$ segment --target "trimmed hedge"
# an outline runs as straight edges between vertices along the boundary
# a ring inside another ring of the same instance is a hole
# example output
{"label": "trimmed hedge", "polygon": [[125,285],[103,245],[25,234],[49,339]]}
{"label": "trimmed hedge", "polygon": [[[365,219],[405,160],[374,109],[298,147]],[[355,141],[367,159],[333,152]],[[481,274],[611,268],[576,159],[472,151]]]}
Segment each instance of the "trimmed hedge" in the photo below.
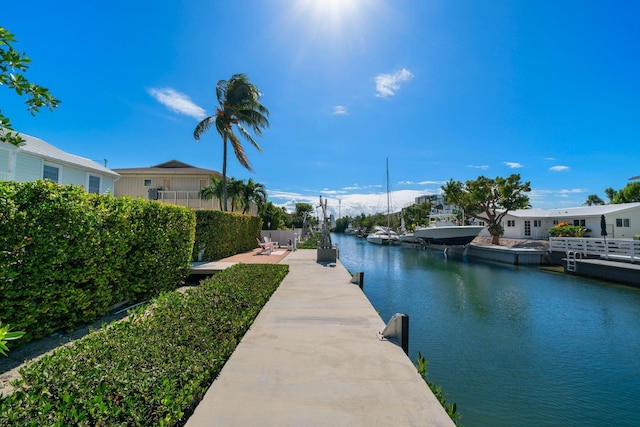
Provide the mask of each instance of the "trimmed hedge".
{"label": "trimmed hedge", "polygon": [[21,370],[22,379],[17,381],[17,390],[11,395],[0,399],[0,425],[41,426],[75,425],[80,426],[167,426],[184,425],[263,306],[288,272],[288,266],[276,264],[238,264],[201,282],[201,286],[186,291],[165,293],[153,301],[147,310],[139,309],[127,319],[96,331],[68,346],[59,348],[51,354]]}
{"label": "trimmed hedge", "polygon": [[262,225],[262,218],[235,213],[216,211],[196,211],[196,235],[192,258],[193,261],[198,261],[199,252],[204,248],[203,261],[212,261],[227,257],[256,248],[257,246],[256,238],[260,239],[260,232]]}
{"label": "trimmed hedge", "polygon": [[126,301],[137,302],[179,287],[188,274],[194,238],[195,218],[193,212],[185,208],[138,200],[86,193],[81,187],[39,181],[23,183],[0,182],[0,312],[0,321],[11,324],[13,329],[28,331],[21,343],[44,337],[59,329],[70,330],[77,325],[90,322],[104,315],[113,305]]}

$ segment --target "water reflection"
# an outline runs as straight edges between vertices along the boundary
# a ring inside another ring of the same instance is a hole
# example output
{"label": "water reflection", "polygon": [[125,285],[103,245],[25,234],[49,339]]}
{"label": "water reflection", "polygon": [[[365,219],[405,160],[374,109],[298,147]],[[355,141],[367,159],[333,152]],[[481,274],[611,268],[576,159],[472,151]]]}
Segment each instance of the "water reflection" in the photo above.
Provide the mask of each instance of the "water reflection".
{"label": "water reflection", "polygon": [[386,322],[396,311],[410,315],[410,356],[414,361],[420,351],[429,359],[430,378],[444,388],[463,414],[462,424],[466,426],[634,425],[638,418],[636,393],[640,388],[640,290],[524,267],[481,262],[444,255],[439,252],[373,245],[352,236],[337,236],[333,239],[340,245],[340,260],[351,272],[364,271],[364,292]]}

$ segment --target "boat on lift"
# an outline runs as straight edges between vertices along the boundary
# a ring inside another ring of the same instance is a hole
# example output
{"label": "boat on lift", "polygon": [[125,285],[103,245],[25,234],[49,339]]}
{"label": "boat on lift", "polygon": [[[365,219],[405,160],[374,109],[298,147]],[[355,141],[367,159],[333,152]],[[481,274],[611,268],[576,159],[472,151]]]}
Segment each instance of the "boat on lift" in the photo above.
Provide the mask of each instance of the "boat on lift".
{"label": "boat on lift", "polygon": [[463,225],[459,224],[456,213],[451,210],[434,211],[430,214],[428,226],[418,226],[413,232],[413,238],[425,244],[432,244],[453,246],[454,245],[466,245],[473,241],[484,228],[484,226],[476,225]]}

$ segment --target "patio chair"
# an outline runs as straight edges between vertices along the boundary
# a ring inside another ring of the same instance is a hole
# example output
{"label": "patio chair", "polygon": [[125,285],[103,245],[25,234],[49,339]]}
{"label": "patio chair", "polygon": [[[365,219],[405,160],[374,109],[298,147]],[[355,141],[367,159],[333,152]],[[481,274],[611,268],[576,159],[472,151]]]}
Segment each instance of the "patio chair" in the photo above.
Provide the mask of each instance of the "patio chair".
{"label": "patio chair", "polygon": [[271,242],[261,242],[260,239],[256,238],[256,240],[261,250],[258,254],[265,254],[270,255],[272,250],[272,246]]}

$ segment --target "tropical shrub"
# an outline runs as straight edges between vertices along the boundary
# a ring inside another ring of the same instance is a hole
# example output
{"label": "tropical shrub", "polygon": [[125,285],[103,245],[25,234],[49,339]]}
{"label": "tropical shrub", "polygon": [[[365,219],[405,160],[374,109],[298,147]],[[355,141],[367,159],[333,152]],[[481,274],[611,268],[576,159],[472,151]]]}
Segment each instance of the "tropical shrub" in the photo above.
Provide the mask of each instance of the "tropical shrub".
{"label": "tropical shrub", "polygon": [[180,286],[189,273],[195,226],[195,216],[190,209],[128,198],[117,198],[106,195],[89,194],[78,186],[57,184],[45,181],[22,183],[0,182],[0,317],[0,321],[9,323],[17,329],[26,331],[24,342],[44,337],[59,329],[70,330],[80,324],[88,323],[102,316],[115,305],[124,301],[138,302]]}
{"label": "tropical shrub", "polygon": [[586,227],[581,226],[571,225],[563,221],[548,230],[550,237],[583,237],[586,231],[587,231]]}
{"label": "tropical shrub", "polygon": [[256,239],[259,239],[262,222],[261,218],[242,214],[217,211],[196,211],[196,220],[195,243],[192,255],[192,261],[198,261],[202,250],[202,261],[213,261],[253,249],[257,247]]}
{"label": "tropical shrub", "polygon": [[276,264],[238,264],[201,282],[200,286],[183,292],[168,292],[151,301],[148,307],[137,309],[126,319],[94,332],[68,346],[63,347],[20,370],[22,378],[15,383],[16,391],[7,397],[0,397],[0,426],[173,426],[185,423],[262,308],[288,272],[288,266]]}

